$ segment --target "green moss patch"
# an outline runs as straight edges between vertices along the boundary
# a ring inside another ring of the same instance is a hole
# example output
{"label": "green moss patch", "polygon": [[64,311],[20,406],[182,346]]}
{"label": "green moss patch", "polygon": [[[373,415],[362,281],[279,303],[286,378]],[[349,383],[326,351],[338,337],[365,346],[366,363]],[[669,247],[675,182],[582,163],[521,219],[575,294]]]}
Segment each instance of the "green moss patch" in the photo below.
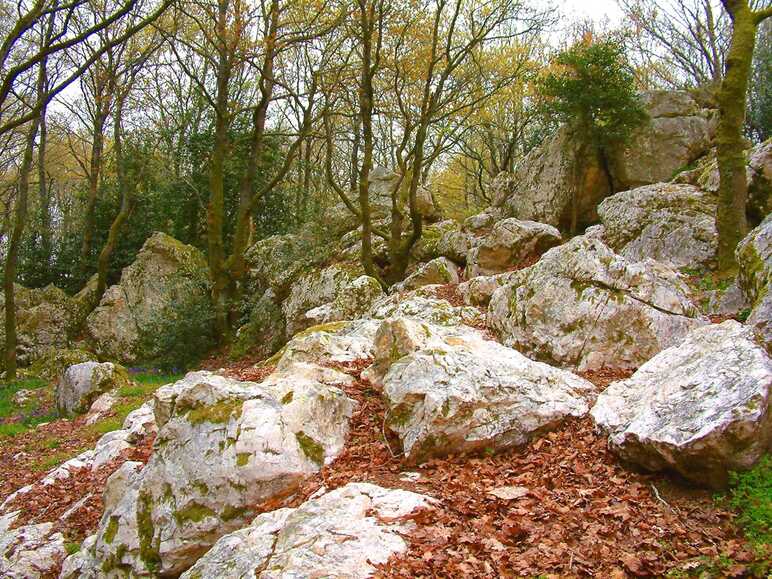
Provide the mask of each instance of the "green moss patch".
{"label": "green moss patch", "polygon": [[313,462],[320,466],[324,465],[324,458],[325,454],[323,446],[322,446],[312,438],[305,434],[305,433],[301,431],[295,434],[298,444],[305,455]]}
{"label": "green moss patch", "polygon": [[240,418],[243,406],[243,400],[226,400],[210,405],[191,409],[188,415],[188,420],[194,425],[206,422],[214,424],[219,424],[226,423],[232,418]]}

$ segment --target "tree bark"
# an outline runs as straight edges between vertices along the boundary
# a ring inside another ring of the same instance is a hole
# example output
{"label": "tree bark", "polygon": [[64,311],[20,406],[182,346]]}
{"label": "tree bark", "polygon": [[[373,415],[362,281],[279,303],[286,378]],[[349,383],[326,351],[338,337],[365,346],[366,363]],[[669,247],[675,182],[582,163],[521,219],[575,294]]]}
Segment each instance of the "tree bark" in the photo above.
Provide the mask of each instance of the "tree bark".
{"label": "tree bark", "polygon": [[19,180],[15,211],[15,221],[10,237],[5,266],[4,288],[5,312],[5,378],[10,381],[16,379],[17,371],[17,361],[16,354],[17,344],[15,298],[15,284],[19,250],[27,221],[29,184],[33,162],[35,142],[40,122],[40,117],[36,117],[32,122],[27,135],[25,150],[19,172]]}
{"label": "tree bark", "polygon": [[754,49],[757,25],[770,14],[755,13],[750,9],[747,0],[723,0],[723,4],[730,14],[733,23],[732,36],[726,63],[726,70],[717,95],[719,107],[719,120],[717,130],[717,157],[720,180],[717,216],[719,271],[730,276],[737,269],[734,252],[737,245],[747,232],[746,207],[748,189],[745,166],[743,129],[745,122],[746,100]]}

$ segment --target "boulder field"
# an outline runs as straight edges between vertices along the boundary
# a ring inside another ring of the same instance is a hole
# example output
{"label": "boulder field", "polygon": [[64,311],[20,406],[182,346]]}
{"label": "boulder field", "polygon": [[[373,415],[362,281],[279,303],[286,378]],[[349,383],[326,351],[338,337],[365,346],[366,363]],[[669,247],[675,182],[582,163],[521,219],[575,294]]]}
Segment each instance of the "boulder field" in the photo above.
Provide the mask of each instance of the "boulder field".
{"label": "boulder field", "polygon": [[[249,248],[242,321],[232,351],[264,360],[235,374],[227,370],[195,371],[157,389],[147,402],[89,448],[8,497],[0,507],[0,575],[12,577],[110,578],[145,577],[370,577],[393,556],[408,552],[422,520],[432,520],[432,534],[449,532],[434,520],[446,508],[469,514],[483,499],[452,506],[410,487],[439,463],[493,457],[505,461],[528,445],[548,447],[580,421],[593,426],[614,465],[602,465],[607,475],[618,468],[675,474],[679,483],[714,489],[725,488],[732,472],[750,469],[772,449],[770,322],[772,314],[772,217],[763,218],[737,248],[738,275],[730,287],[713,289],[709,300],[694,283],[695,276],[708,275],[716,259],[715,190],[711,188],[710,145],[715,116],[686,93],[650,93],[646,98],[651,121],[625,150],[615,152],[611,175],[589,162],[582,183],[571,182],[566,167],[572,162],[561,133],[533,152],[515,174],[500,176],[491,207],[459,223],[443,219],[429,192],[421,191],[421,211],[430,220],[404,281],[385,289],[358,264],[361,232],[334,207],[326,240],[312,231],[262,239]],[[109,412],[111,394],[130,384],[130,375],[119,363],[132,364],[162,356],[168,331],[191,311],[211,311],[207,266],[201,252],[159,233],[148,239],[137,258],[91,312],[84,312],[87,297],[69,298],[54,288],[20,291],[21,344],[32,362],[58,352],[56,403],[62,415]],[[83,469],[95,471],[109,464],[116,467],[104,484],[101,517],[95,531],[70,556],[55,521],[22,523],[19,502]],[[400,464],[399,474],[375,480],[336,480],[336,469],[362,432],[363,391],[383,409],[377,439]],[[501,486],[495,497],[521,516],[520,498],[548,503],[525,486]],[[771,149],[765,144],[748,157],[756,191],[762,190]],[[379,169],[371,192],[375,199],[391,198],[396,176]],[[565,227],[568,200],[578,192],[582,234],[572,235]],[[599,499],[591,494],[565,497],[559,507],[567,513]],[[508,540],[519,541],[530,532],[507,519]],[[147,461],[127,459],[128,453],[153,442]],[[605,371],[614,377],[600,388],[586,377]],[[487,549],[503,550],[502,537],[485,536]],[[697,161],[700,174],[678,174],[678,167]],[[312,494],[302,491],[311,481],[323,481]],[[485,515],[481,532],[491,529],[493,515]],[[380,221],[389,217],[376,202],[374,213]],[[725,308],[721,321],[710,316],[718,306]],[[589,480],[599,474],[579,465]],[[461,485],[450,476],[442,484]]]}

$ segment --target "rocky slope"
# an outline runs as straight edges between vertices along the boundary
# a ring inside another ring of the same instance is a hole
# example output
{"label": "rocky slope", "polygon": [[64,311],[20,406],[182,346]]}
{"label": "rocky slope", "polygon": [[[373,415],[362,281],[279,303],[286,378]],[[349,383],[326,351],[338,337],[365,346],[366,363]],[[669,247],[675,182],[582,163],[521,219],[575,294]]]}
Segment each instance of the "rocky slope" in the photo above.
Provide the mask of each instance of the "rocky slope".
{"label": "rocky slope", "polygon": [[[440,220],[430,195],[422,195],[422,210],[433,219],[415,253],[409,277],[387,291],[360,270],[357,223],[331,217],[327,235],[311,232],[264,239],[250,249],[248,292],[235,350],[263,361],[193,372],[155,390],[149,400],[90,448],[4,497],[0,510],[0,572],[13,577],[169,577],[456,576],[536,575],[544,573],[654,576],[699,571],[705,558],[731,557],[748,575],[762,568],[766,554],[754,553],[723,510],[697,489],[724,488],[732,471],[749,469],[772,449],[769,273],[772,220],[766,219],[738,246],[737,300],[726,300],[729,288],[705,288],[693,281],[715,261],[714,193],[698,184],[659,182],[709,150],[712,116],[685,94],[648,96],[652,123],[618,159],[616,181],[635,188],[611,196],[601,187],[586,197],[599,224],[568,240],[558,229],[571,182],[555,168],[566,164],[553,140],[533,156],[526,190],[500,190],[496,206],[459,224]],[[165,346],[158,338],[181,324],[180,300],[196,311],[209,308],[205,265],[199,252],[158,233],[86,320],[90,347],[103,357],[130,362],[157,356]],[[107,414],[130,378],[120,366],[72,357],[57,382],[56,399],[63,413]],[[68,556],[66,542],[88,497],[66,490],[84,480],[101,496],[98,520],[80,529],[78,551]],[[31,333],[43,349],[69,347],[68,320],[53,314],[45,332]],[[395,178],[380,171],[372,194],[384,197]],[[721,320],[711,316],[716,301],[726,310]],[[672,136],[667,154],[656,148]],[[647,162],[632,167],[635,154]]]}

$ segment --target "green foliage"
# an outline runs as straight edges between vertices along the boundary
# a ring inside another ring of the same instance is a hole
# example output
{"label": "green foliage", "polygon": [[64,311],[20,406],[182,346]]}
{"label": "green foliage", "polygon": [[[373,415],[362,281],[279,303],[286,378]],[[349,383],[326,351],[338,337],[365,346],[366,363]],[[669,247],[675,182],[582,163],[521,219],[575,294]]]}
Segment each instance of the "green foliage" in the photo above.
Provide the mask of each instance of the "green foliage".
{"label": "green foliage", "polygon": [[632,132],[646,121],[647,116],[637,96],[634,79],[626,59],[622,45],[614,40],[604,40],[591,43],[580,42],[556,56],[553,62],[553,71],[542,78],[540,84],[547,113],[558,121],[568,125],[574,137],[600,150],[628,140]]}
{"label": "green foliage", "polygon": [[732,508],[737,509],[740,513],[738,520],[745,530],[747,537],[753,542],[760,545],[772,545],[772,455],[766,454],[753,469],[742,473],[732,473],[730,481],[731,487],[729,502]]}
{"label": "green foliage", "polygon": [[166,371],[175,373],[186,370],[199,361],[216,343],[213,309],[207,299],[201,299],[202,291],[208,291],[204,288],[180,288],[177,300],[165,306],[153,322],[142,328],[139,343],[139,351],[147,354],[147,359],[143,360],[147,365]]}
{"label": "green foliage", "polygon": [[748,94],[748,111],[746,117],[746,132],[750,138],[761,143],[772,136],[772,19],[768,19],[758,27],[751,81]]}

